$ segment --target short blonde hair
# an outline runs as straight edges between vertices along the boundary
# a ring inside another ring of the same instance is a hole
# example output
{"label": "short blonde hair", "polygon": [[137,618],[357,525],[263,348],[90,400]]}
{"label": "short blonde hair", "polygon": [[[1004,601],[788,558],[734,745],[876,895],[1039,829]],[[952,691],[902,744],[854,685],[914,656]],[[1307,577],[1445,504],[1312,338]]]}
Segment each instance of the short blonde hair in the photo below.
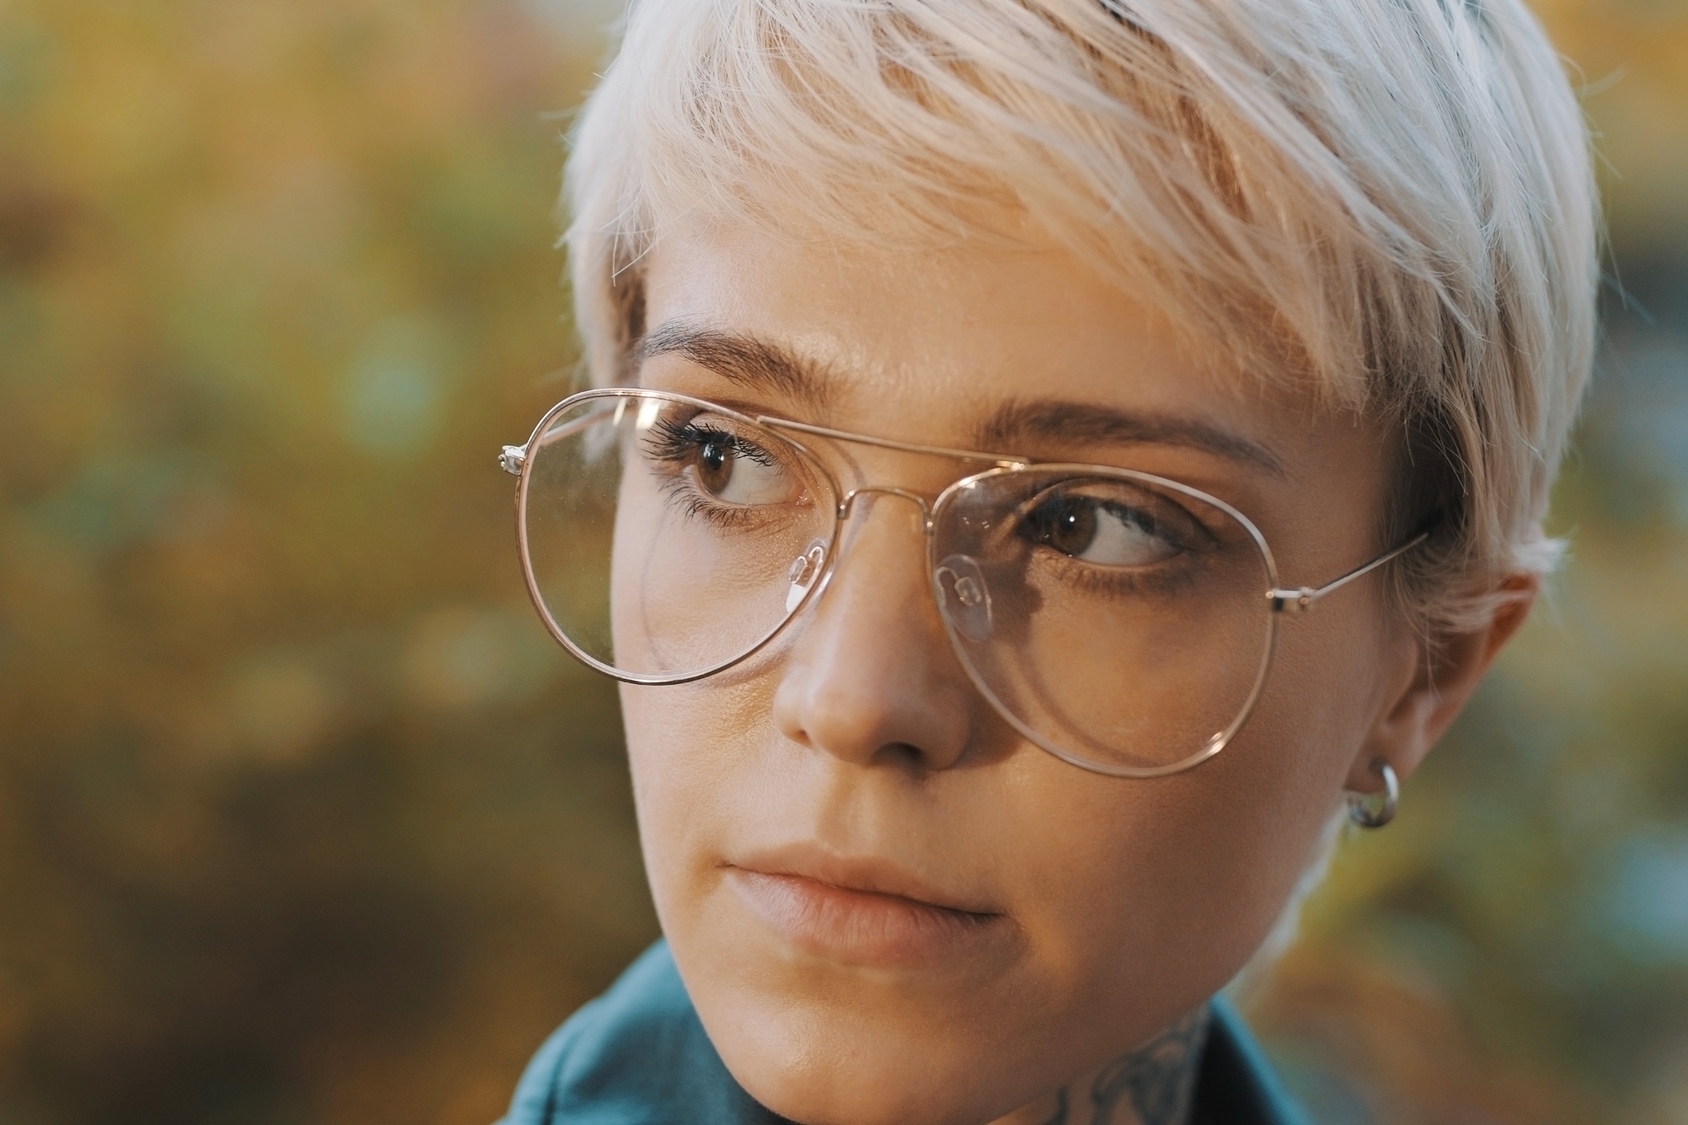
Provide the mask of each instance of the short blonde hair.
{"label": "short blonde hair", "polygon": [[1267,378],[1309,380],[1327,403],[1385,419],[1402,433],[1400,485],[1379,534],[1390,539],[1439,516],[1434,540],[1397,570],[1394,590],[1431,630],[1472,628],[1493,612],[1506,575],[1547,571],[1557,551],[1541,530],[1551,483],[1593,361],[1598,245],[1596,207],[1584,122],[1565,75],[1541,28],[1519,0],[633,0],[619,54],[577,120],[565,191],[577,321],[594,381],[616,381],[644,327],[641,260],[667,224],[682,216],[735,218],[874,242],[1002,237],[978,218],[1010,206],[1132,291],[1151,295],[1171,320]]}

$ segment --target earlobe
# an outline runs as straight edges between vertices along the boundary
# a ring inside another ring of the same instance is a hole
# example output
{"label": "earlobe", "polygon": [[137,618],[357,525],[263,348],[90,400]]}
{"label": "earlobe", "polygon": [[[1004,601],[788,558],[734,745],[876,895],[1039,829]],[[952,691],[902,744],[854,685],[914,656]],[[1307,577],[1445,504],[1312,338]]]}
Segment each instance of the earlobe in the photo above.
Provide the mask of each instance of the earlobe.
{"label": "earlobe", "polygon": [[1412,642],[1411,664],[1398,691],[1373,728],[1351,764],[1345,787],[1354,792],[1371,792],[1379,789],[1377,762],[1387,762],[1402,781],[1411,775],[1466,705],[1494,659],[1526,619],[1541,586],[1536,575],[1520,574],[1508,577],[1496,591],[1503,595],[1485,628],[1436,638],[1415,637]]}

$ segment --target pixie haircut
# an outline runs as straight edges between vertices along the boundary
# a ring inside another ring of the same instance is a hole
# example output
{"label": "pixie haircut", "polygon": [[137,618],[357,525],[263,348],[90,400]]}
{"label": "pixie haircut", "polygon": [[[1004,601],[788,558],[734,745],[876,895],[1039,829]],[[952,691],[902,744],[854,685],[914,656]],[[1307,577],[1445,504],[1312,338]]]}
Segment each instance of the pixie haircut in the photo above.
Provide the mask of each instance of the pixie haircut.
{"label": "pixie haircut", "polygon": [[1013,240],[1025,221],[1167,315],[1176,327],[1262,380],[1311,388],[1322,405],[1380,420],[1398,434],[1396,486],[1378,530],[1381,541],[1433,526],[1432,542],[1397,566],[1391,592],[1433,635],[1479,626],[1505,597],[1507,575],[1545,573],[1557,552],[1541,531],[1550,485],[1592,363],[1598,262],[1596,204],[1583,119],[1557,55],[1519,0],[633,0],[619,53],[577,120],[565,189],[574,296],[589,375],[598,384],[622,380],[644,325],[643,258],[667,226],[679,219],[748,221],[796,237],[940,247],[978,238]]}

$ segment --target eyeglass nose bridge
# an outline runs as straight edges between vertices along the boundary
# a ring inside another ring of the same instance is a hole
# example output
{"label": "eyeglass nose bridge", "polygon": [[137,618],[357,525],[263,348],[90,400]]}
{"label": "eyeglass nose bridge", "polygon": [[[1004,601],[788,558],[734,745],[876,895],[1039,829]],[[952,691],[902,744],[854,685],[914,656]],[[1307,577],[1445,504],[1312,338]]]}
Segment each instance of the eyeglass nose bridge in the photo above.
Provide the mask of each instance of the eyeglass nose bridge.
{"label": "eyeglass nose bridge", "polygon": [[[788,572],[789,586],[785,605],[786,613],[791,616],[806,602],[818,599],[829,586],[837,564],[837,557],[829,557],[827,541],[817,539],[800,555],[793,560]],[[933,527],[932,505],[925,497],[912,491],[895,487],[869,485],[853,489],[843,495],[837,506],[837,518],[840,525],[853,514],[857,498],[864,495],[881,494],[897,497],[913,503],[920,509],[923,530],[929,535]]]}
{"label": "eyeglass nose bridge", "polygon": [[870,485],[856,488],[847,492],[839,503],[838,514],[841,521],[847,519],[852,515],[857,497],[870,494],[880,494],[898,497],[914,504],[920,509],[923,526],[930,529],[933,521],[932,505],[924,496],[908,490],[889,486],[876,486]]}

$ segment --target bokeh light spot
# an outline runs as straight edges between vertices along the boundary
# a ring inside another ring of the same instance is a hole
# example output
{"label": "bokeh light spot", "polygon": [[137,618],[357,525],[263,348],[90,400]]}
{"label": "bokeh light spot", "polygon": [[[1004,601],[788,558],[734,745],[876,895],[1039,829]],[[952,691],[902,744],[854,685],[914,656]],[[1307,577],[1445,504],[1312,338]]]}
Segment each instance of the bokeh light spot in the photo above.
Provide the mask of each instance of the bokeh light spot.
{"label": "bokeh light spot", "polygon": [[446,337],[428,316],[412,314],[383,321],[372,331],[350,369],[345,399],[344,432],[347,441],[359,450],[383,458],[402,458],[422,452],[435,440],[442,420],[448,362]]}

